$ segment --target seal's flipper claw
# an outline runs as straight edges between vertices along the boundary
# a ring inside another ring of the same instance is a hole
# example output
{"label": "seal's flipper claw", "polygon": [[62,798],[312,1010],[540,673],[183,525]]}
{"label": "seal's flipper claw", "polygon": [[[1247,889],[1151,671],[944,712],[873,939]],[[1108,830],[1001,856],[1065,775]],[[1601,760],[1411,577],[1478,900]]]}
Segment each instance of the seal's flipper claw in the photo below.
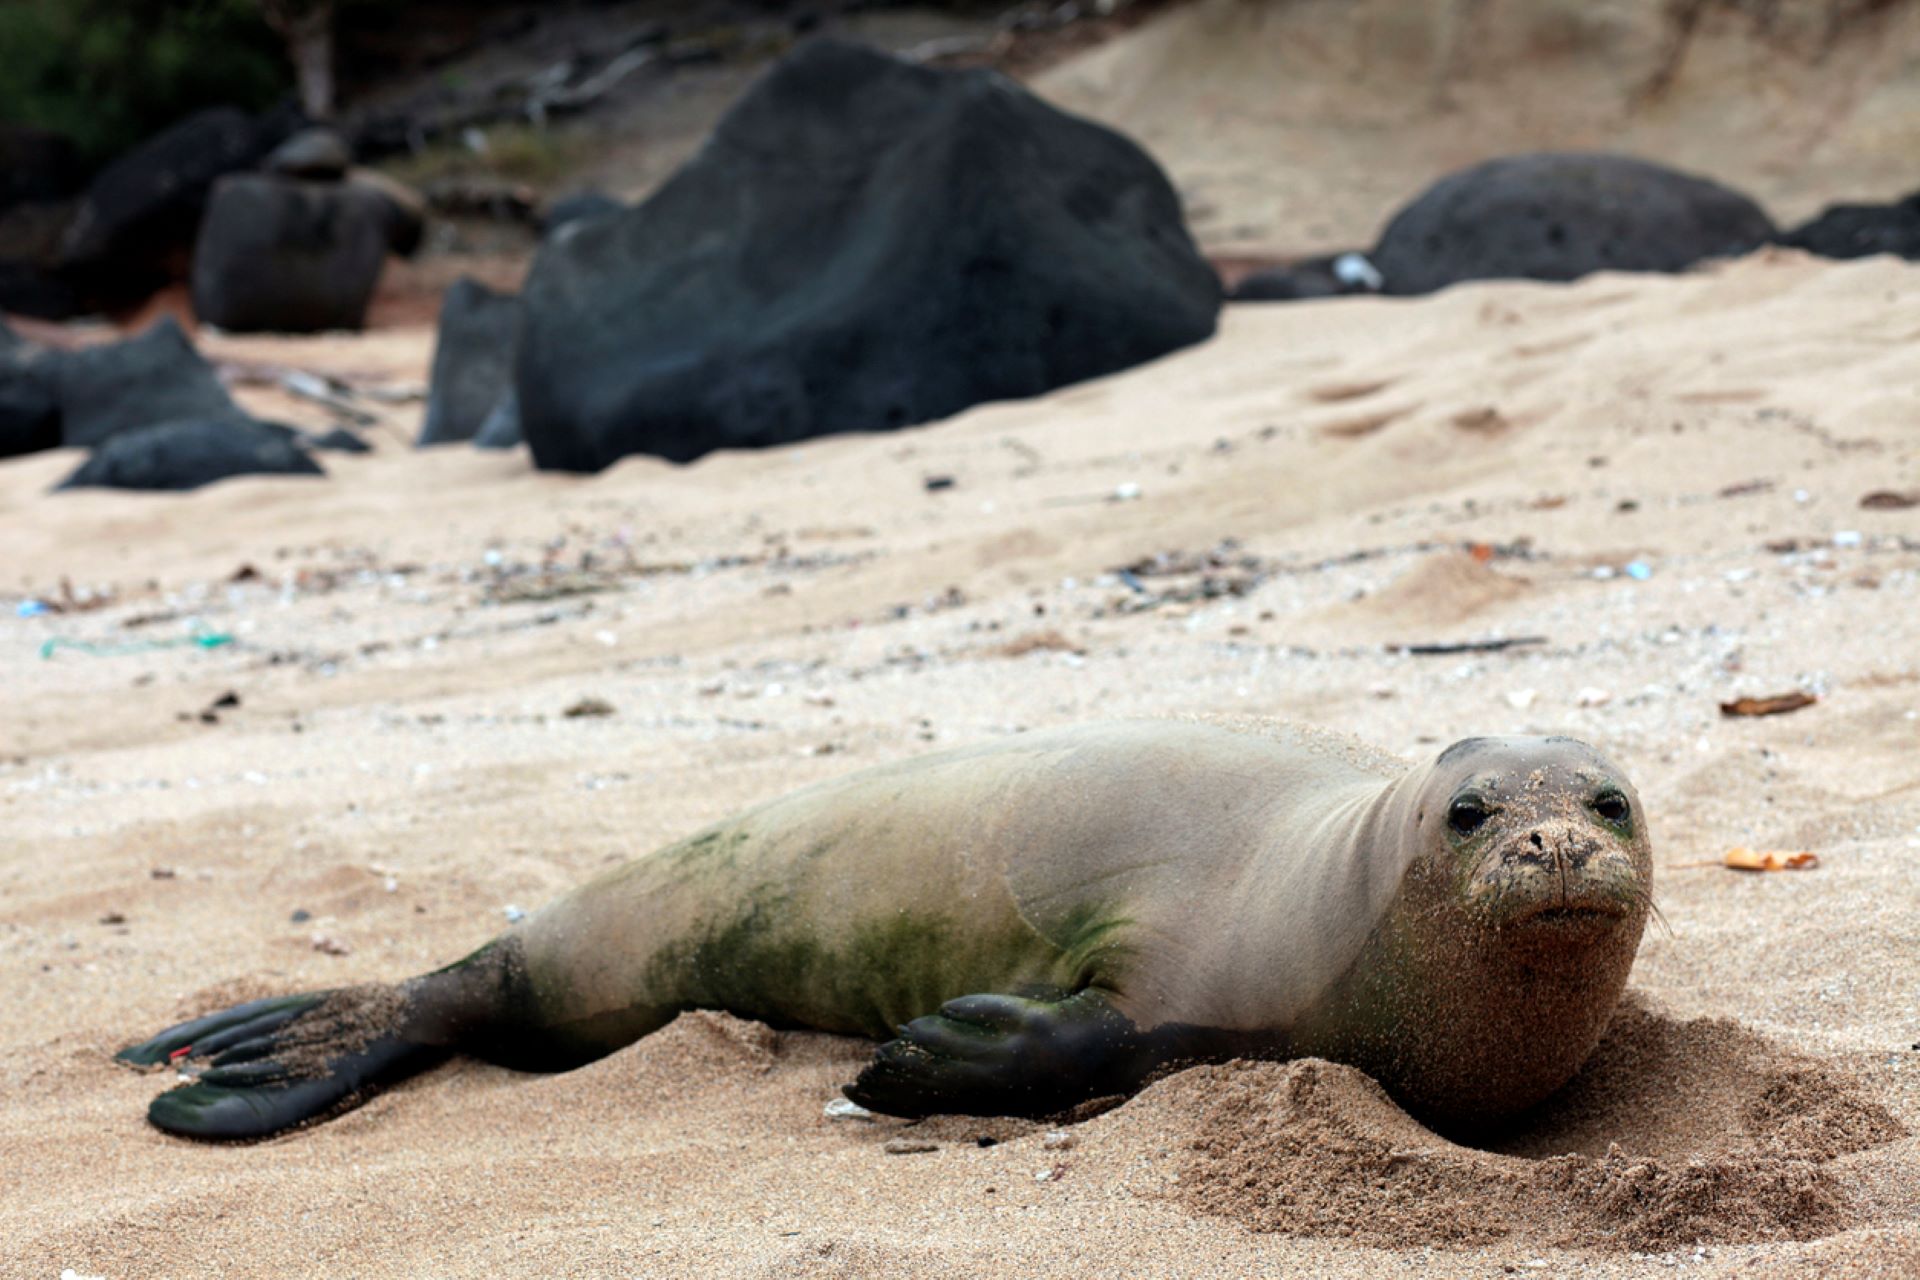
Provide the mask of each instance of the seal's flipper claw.
{"label": "seal's flipper claw", "polygon": [[330,1079],[304,1080],[281,1088],[249,1088],[233,1089],[198,1082],[162,1094],[151,1103],[147,1117],[156,1127],[176,1135],[207,1140],[244,1140],[261,1138],[294,1127],[305,1120],[331,1110],[349,1095]]}
{"label": "seal's flipper claw", "polygon": [[379,1086],[410,1076],[446,1056],[444,1050],[386,1036],[311,1068],[274,1061],[257,1061],[210,1069],[194,1082],[160,1095],[149,1107],[149,1120],[162,1130],[187,1137],[217,1140],[246,1140],[266,1137],[354,1105]]}
{"label": "seal's flipper claw", "polygon": [[[279,1042],[275,1037],[269,1034],[261,1034],[222,1049],[210,1062],[209,1067],[219,1068],[256,1060],[273,1052]],[[198,1057],[202,1055],[197,1053],[191,1056]]]}
{"label": "seal's flipper claw", "polygon": [[332,992],[319,992],[300,995],[256,1000],[176,1025],[145,1042],[129,1046],[115,1055],[116,1060],[136,1066],[159,1066],[180,1057],[198,1058],[216,1053],[233,1044],[274,1031],[322,1003]]}
{"label": "seal's flipper claw", "polygon": [[283,1083],[295,1078],[289,1068],[278,1062],[269,1060],[248,1062],[229,1066],[216,1066],[204,1072],[195,1080],[196,1084],[230,1089],[251,1088]]}
{"label": "seal's flipper claw", "polygon": [[853,1083],[843,1086],[842,1091],[846,1097],[871,1111],[896,1116],[915,1118],[955,1108],[941,1105],[936,1079],[923,1070],[925,1064],[915,1060],[927,1056],[905,1041],[892,1041],[882,1046]]}
{"label": "seal's flipper claw", "polygon": [[1018,997],[994,994],[990,995],[970,995],[947,1001],[941,1008],[940,1014],[944,1019],[997,1031],[1011,1031],[1022,1027],[1033,1016],[1035,1009],[1051,1009],[1051,1005]]}

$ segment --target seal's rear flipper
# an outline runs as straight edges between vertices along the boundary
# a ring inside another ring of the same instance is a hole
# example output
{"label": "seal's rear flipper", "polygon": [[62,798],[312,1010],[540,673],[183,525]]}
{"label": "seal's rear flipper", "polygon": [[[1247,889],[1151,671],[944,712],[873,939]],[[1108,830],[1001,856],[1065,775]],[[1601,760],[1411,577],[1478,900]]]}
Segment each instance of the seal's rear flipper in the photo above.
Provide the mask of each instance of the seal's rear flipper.
{"label": "seal's rear flipper", "polygon": [[212,1058],[208,1069],[190,1083],[161,1095],[150,1105],[149,1120],[164,1131],[201,1139],[250,1139],[268,1136],[349,1107],[375,1087],[412,1075],[446,1056],[446,1049],[410,1041],[400,1034],[406,999],[394,988],[368,987],[251,1002],[180,1025],[116,1055],[118,1060],[140,1066]]}

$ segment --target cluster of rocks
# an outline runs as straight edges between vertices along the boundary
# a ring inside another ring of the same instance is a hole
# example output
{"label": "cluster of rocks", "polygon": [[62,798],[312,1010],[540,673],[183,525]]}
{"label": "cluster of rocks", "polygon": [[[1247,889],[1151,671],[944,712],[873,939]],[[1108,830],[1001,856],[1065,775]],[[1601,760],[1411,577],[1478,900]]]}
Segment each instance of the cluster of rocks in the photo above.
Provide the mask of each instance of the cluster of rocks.
{"label": "cluster of rocks", "polygon": [[1679,272],[1707,259],[1737,256],[1773,242],[1840,259],[1885,252],[1920,259],[1920,193],[1889,205],[1837,205],[1801,227],[1782,233],[1754,200],[1713,181],[1631,157],[1601,153],[1538,153],[1497,158],[1442,178],[1391,218],[1373,249],[1318,258],[1253,274],[1236,286],[1235,301],[1282,301],[1372,292],[1398,296],[1425,295],[1463,281],[1491,279],[1574,280],[1598,271]]}
{"label": "cluster of rocks", "polygon": [[387,253],[411,253],[422,237],[422,207],[411,193],[374,173],[353,169],[345,141],[325,130],[305,128],[297,113],[282,109],[256,117],[231,108],[212,108],[189,116],[107,165],[82,186],[72,146],[58,135],[19,126],[0,126],[0,310],[53,319],[131,306],[190,274],[196,308],[204,319],[227,328],[295,331],[359,327]]}
{"label": "cluster of rocks", "polygon": [[933,71],[854,44],[822,39],[802,45],[762,77],[725,116],[704,148],[645,203],[581,218],[547,233],[517,303],[463,285],[448,301],[423,443],[476,436],[509,395],[536,465],[592,472],[634,452],[685,462],[717,449],[770,446],[832,433],[891,430],[948,416],[983,401],[1029,396],[1140,364],[1211,336],[1222,299],[1219,281],[1188,235],[1175,191],[1151,158],[1120,134],[1063,113],[992,71]]}
{"label": "cluster of rocks", "polygon": [[62,446],[88,448],[91,456],[59,486],[183,490],[243,474],[324,475],[310,453],[317,447],[365,448],[355,437],[314,439],[290,427],[254,420],[235,404],[213,371],[170,317],[133,339],[70,351],[47,351],[24,341],[0,324],[0,456],[14,456]]}
{"label": "cluster of rocks", "polygon": [[[834,433],[892,430],[1127,369],[1210,337],[1223,299],[1219,280],[1189,237],[1174,188],[1143,150],[1114,132],[1058,111],[995,72],[936,70],[824,38],[803,44],[762,76],[722,120],[705,146],[648,200],[631,207],[590,192],[554,204],[523,292],[515,297],[464,279],[445,295],[421,445],[527,446],[539,467],[593,472],[635,452],[685,462],[719,449],[771,446]],[[411,251],[422,229],[418,206],[357,169],[338,136],[216,111],[181,125],[101,173],[79,198],[62,242],[87,263],[152,252],[190,224],[194,304],[203,317],[226,328],[292,330],[358,327],[387,253]],[[1623,156],[1540,153],[1493,160],[1443,179],[1396,215],[1371,251],[1331,255],[1244,282],[1239,298],[1294,299],[1358,292],[1411,295],[1488,277],[1570,280],[1597,270],[1674,271],[1781,239],[1835,255],[1916,251],[1920,196],[1890,207],[1842,207],[1783,237],[1753,201],[1714,182]],[[10,338],[0,344],[0,453],[76,444],[95,453],[69,483],[181,488],[242,472],[318,473],[307,437],[242,414],[174,325],[129,342],[71,354],[39,353]],[[0,200],[41,205],[62,183],[58,143],[0,130],[0,153],[40,156],[22,171],[0,174]],[[11,280],[0,262],[0,306]]]}

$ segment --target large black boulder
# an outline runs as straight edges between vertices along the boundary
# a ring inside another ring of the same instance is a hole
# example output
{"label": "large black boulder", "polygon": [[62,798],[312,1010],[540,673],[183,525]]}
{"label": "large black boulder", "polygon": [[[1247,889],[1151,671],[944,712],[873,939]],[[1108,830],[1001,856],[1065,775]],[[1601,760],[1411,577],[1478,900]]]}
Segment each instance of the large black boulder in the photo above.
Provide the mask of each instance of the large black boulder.
{"label": "large black boulder", "polygon": [[1846,204],[1827,207],[1818,217],[1780,236],[1780,242],[1827,258],[1846,259],[1889,253],[1911,260],[1920,260],[1920,191],[1891,204]]}
{"label": "large black boulder", "polygon": [[63,417],[63,444],[91,448],[122,432],[164,422],[187,419],[245,421],[215,374],[170,316],[134,339],[67,352],[53,359],[57,393]]}
{"label": "large black boulder", "polygon": [[995,72],[929,70],[856,45],[822,40],[806,43],[765,74],[725,116],[704,148],[651,198],[626,212],[565,225],[543,241],[522,297],[526,312],[515,377],[523,432],[541,468],[592,471],[634,452],[687,461],[717,448],[771,446],[833,432],[884,430],[944,417],[984,401],[1028,396],[1139,364],[1210,336],[1222,301],[1220,283],[1187,234],[1175,192],[1151,159],[1126,137],[1058,111]]}
{"label": "large black boulder", "polygon": [[211,186],[224,174],[251,168],[299,123],[296,115],[276,111],[258,119],[234,108],[210,108],[191,115],[108,164],[90,182],[64,238],[62,257],[68,275],[85,281],[88,291],[107,300],[139,298],[178,277],[180,262],[193,242]]}
{"label": "large black boulder", "polygon": [[314,182],[271,175],[243,174],[224,177],[215,184],[195,246],[191,279],[195,312],[202,320],[231,331],[308,332],[361,329],[393,236],[394,207],[377,192],[353,183]]}
{"label": "large black boulder", "polygon": [[1425,294],[1464,280],[1511,278],[1569,281],[1600,270],[1677,272],[1709,257],[1739,255],[1773,239],[1776,230],[1764,212],[1749,198],[1711,181],[1628,157],[1598,153],[1539,153],[1495,159],[1445,177],[1393,217],[1370,256],[1384,277],[1384,292],[1399,295]]}
{"label": "large black boulder", "polygon": [[263,474],[320,476],[326,473],[299,445],[293,432],[283,427],[253,421],[216,418],[168,421],[122,433],[102,444],[58,489],[97,487],[125,489],[183,491],[233,476]]}
{"label": "large black boulder", "polygon": [[474,440],[502,399],[511,396],[514,352],[521,310],[519,297],[495,292],[472,278],[461,278],[443,296],[424,423],[417,442],[420,446]]}
{"label": "large black boulder", "polygon": [[60,442],[60,416],[58,404],[42,355],[0,322],[0,458],[17,456],[59,446]]}

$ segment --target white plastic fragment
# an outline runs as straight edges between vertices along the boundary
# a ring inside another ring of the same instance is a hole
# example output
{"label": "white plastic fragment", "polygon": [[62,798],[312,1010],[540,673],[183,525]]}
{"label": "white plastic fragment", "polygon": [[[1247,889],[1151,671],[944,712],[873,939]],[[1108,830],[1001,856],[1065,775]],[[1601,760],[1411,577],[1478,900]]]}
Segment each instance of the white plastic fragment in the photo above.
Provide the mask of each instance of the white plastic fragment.
{"label": "white plastic fragment", "polygon": [[1350,288],[1360,288],[1370,292],[1380,292],[1384,287],[1384,277],[1377,267],[1362,253],[1349,251],[1340,255],[1332,262],[1332,273],[1340,283]]}

